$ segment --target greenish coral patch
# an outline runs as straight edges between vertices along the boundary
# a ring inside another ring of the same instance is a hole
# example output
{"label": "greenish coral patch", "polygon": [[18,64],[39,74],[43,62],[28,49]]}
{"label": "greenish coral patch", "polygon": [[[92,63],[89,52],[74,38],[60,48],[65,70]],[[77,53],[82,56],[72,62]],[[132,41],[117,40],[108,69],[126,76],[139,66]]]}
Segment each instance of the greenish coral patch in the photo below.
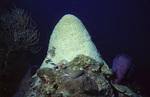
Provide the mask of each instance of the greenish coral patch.
{"label": "greenish coral patch", "polygon": [[88,56],[86,56],[81,54],[76,57],[70,62],[69,62],[68,66],[69,64],[68,69],[77,70],[81,68],[82,69],[86,70],[99,71],[99,70],[101,63]]}

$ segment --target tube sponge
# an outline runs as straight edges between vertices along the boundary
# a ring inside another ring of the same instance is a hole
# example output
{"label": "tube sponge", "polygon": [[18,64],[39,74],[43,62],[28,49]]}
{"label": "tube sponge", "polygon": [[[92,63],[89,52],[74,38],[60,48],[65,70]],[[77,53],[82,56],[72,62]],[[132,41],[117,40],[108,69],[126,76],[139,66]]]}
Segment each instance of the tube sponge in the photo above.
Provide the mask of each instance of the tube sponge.
{"label": "tube sponge", "polygon": [[48,50],[47,54],[47,58],[52,60],[50,61],[52,61],[57,64],[58,63],[62,60],[64,59],[68,61],[69,62],[73,60],[77,55],[82,54],[86,56],[90,56],[91,57],[97,61],[102,62],[105,64],[106,64],[101,57],[96,47],[92,41],[90,36],[84,25],[82,23],[76,16],[70,14],[66,14],[66,15],[62,17],[55,27],[53,31],[51,36],[50,37]]}

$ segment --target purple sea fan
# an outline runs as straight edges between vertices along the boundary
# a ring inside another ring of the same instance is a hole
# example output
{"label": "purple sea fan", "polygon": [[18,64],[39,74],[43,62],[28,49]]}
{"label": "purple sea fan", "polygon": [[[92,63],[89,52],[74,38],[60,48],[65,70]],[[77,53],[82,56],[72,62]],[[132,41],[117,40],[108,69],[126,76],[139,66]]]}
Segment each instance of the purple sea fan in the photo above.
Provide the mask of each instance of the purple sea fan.
{"label": "purple sea fan", "polygon": [[122,54],[117,56],[116,57],[113,61],[112,67],[114,74],[115,72],[116,77],[117,78],[115,78],[113,83],[116,84],[118,84],[124,79],[125,75],[128,75],[126,74],[130,72],[131,73],[133,68],[132,65],[133,67],[132,62],[132,58],[129,56],[125,54]]}

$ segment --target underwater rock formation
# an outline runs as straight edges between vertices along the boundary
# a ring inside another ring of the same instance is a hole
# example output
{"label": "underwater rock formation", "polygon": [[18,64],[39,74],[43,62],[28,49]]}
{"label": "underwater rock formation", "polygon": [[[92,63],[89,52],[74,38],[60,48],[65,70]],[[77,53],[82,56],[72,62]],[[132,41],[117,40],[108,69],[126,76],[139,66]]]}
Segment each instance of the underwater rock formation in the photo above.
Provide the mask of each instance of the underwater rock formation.
{"label": "underwater rock formation", "polygon": [[90,36],[85,28],[81,22],[78,18],[72,15],[68,14],[63,17],[56,26],[51,36],[49,46],[45,60],[43,61],[42,66],[38,69],[36,75],[32,76],[33,81],[30,88],[29,89],[26,93],[24,97],[78,97],[126,97],[130,96],[135,97],[141,97],[140,95],[133,92],[133,91],[126,87],[121,85],[116,85],[112,83],[112,79],[113,73],[112,71],[101,57],[96,48],[93,42],[91,41]]}
{"label": "underwater rock formation", "polygon": [[67,91],[68,96],[72,96],[76,97],[74,96],[79,96],[83,95],[87,97],[89,96],[88,94],[98,95],[98,87],[95,81],[88,77],[84,75],[82,76],[74,79],[70,79],[66,77],[62,78],[59,78],[57,81],[58,88],[56,92],[56,94],[59,93],[61,93],[65,95]]}

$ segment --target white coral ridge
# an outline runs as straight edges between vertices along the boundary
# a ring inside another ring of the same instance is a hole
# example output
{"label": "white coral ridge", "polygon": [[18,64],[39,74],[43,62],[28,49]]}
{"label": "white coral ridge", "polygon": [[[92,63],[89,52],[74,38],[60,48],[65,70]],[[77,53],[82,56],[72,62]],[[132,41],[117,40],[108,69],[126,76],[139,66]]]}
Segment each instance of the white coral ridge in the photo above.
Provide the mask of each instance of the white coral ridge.
{"label": "white coral ridge", "polygon": [[[64,59],[68,61],[69,62],[73,60],[77,55],[82,54],[86,56],[89,56],[100,62],[104,62],[102,63],[106,64],[102,58],[101,57],[96,47],[92,41],[90,36],[87,30],[80,20],[75,16],[70,14],[67,14],[63,16],[57,24],[54,29],[51,36],[50,35],[49,45],[46,58],[45,59],[41,67],[51,67],[51,65],[47,65],[46,62],[47,59],[51,59],[53,63],[58,63],[62,60]],[[55,49],[55,55],[54,55],[51,53],[50,52],[54,47]]]}

